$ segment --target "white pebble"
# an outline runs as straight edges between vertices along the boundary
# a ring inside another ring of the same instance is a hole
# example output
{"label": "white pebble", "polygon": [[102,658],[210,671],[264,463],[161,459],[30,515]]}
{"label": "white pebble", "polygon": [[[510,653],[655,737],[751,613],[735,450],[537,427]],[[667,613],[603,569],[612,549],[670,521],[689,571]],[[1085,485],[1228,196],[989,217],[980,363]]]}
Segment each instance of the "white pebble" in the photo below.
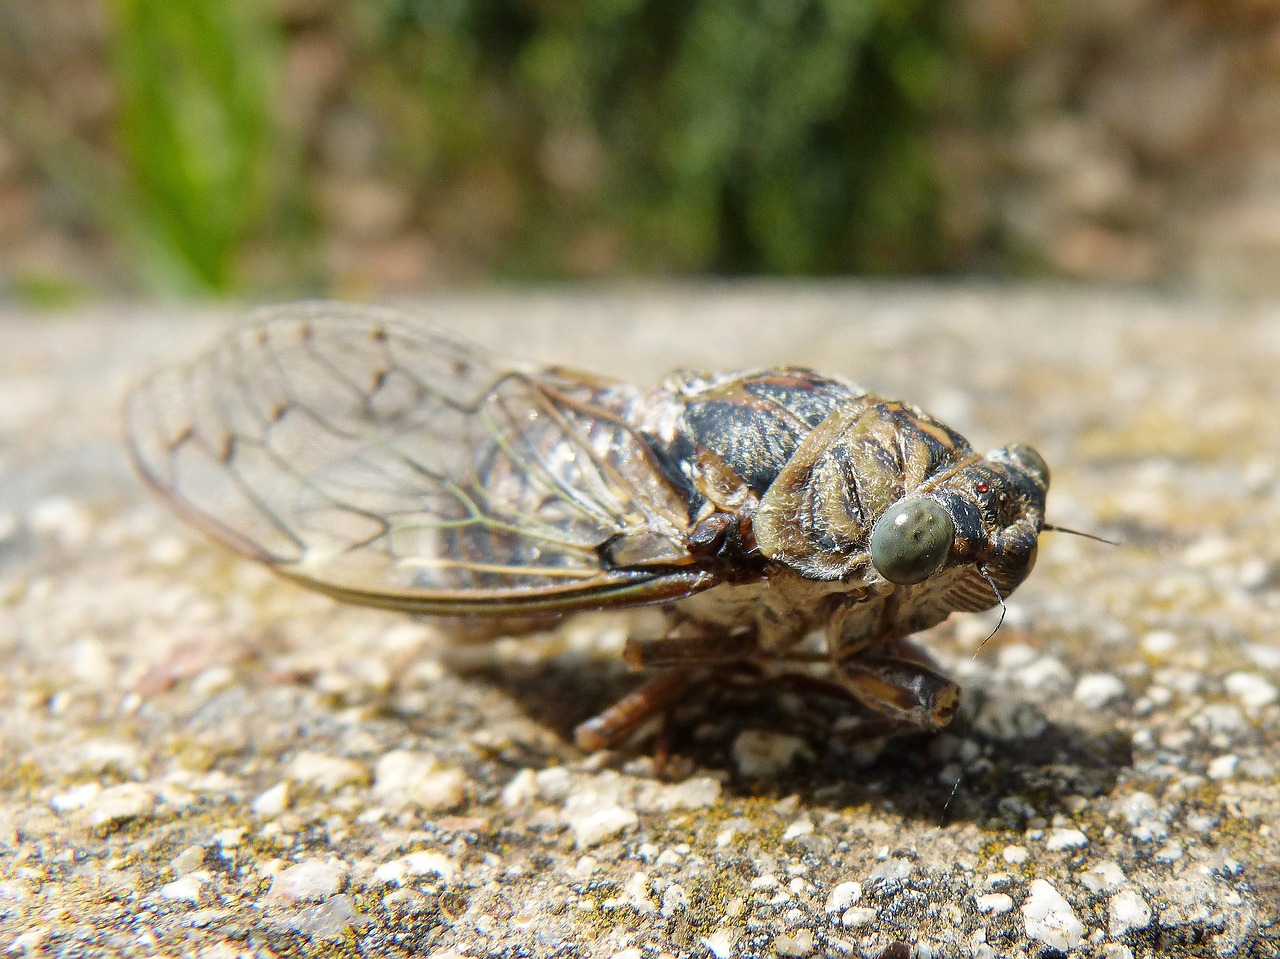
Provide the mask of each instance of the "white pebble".
{"label": "white pebble", "polygon": [[861,883],[854,881],[847,881],[838,884],[831,891],[826,902],[825,911],[831,913],[842,912],[852,906],[860,899],[862,892]]}
{"label": "white pebble", "polygon": [[1061,951],[1067,951],[1081,945],[1086,929],[1074,912],[1071,906],[1054,887],[1043,879],[1034,879],[1030,885],[1028,897],[1022,908],[1026,933],[1029,937]]}
{"label": "white pebble", "polygon": [[360,764],[350,759],[312,752],[301,752],[294,757],[289,767],[293,778],[301,782],[306,783],[324,792],[333,792],[347,785],[362,783],[367,779],[366,769]]}
{"label": "white pebble", "polygon": [[646,785],[637,797],[635,806],[645,812],[667,812],[684,809],[697,809],[710,807],[719,799],[722,789],[721,783],[716,779],[705,776],[687,778],[681,782],[667,785],[655,783]]}
{"label": "white pebble", "polygon": [[1088,709],[1094,710],[1101,709],[1116,699],[1124,695],[1126,688],[1122,680],[1116,675],[1109,673],[1089,673],[1081,677],[1074,689],[1073,698]]}
{"label": "white pebble", "polygon": [[808,956],[814,949],[814,935],[812,930],[803,928],[778,935],[774,940],[774,948],[779,956],[796,957]]}
{"label": "white pebble", "polygon": [[93,523],[90,514],[82,505],[63,497],[55,497],[41,501],[34,506],[29,517],[29,526],[37,535],[55,540],[62,548],[73,549],[86,545],[92,533]]}
{"label": "white pebble", "polygon": [[1123,816],[1132,826],[1143,820],[1152,818],[1158,808],[1156,801],[1149,793],[1138,791],[1127,795],[1112,809],[1115,815]]}
{"label": "white pebble", "polygon": [[501,799],[504,806],[508,808],[515,808],[526,805],[538,796],[538,787],[537,780],[534,770],[526,768],[519,771],[502,790]]}
{"label": "white pebble", "polygon": [[393,750],[380,757],[375,766],[373,791],[380,798],[396,806],[414,806],[427,811],[437,811],[455,808],[463,804],[468,780],[465,771],[457,767],[441,768],[437,760],[428,754],[403,750]]}
{"label": "white pebble", "polygon": [[275,818],[288,809],[290,802],[290,784],[289,780],[283,780],[265,791],[255,798],[250,808],[253,814],[259,818],[268,819]]}
{"label": "white pebble", "polygon": [[203,846],[194,844],[185,849],[171,860],[170,864],[176,876],[183,876],[196,871],[203,865],[205,857],[205,850]]}
{"label": "white pebble", "polygon": [[68,812],[82,809],[89,805],[102,791],[102,786],[96,782],[88,782],[52,796],[50,800],[51,807],[58,812]]}
{"label": "white pebble", "polygon": [[1280,690],[1266,679],[1253,673],[1241,672],[1233,672],[1225,677],[1224,686],[1228,693],[1235,697],[1246,709],[1257,710],[1274,703],[1280,695]]}
{"label": "white pebble", "polygon": [[734,954],[739,935],[731,928],[724,927],[717,930],[710,935],[702,938],[701,943],[715,959],[730,959]]}
{"label": "white pebble", "polygon": [[1210,762],[1206,770],[1206,775],[1213,780],[1222,780],[1229,779],[1234,775],[1239,762],[1239,757],[1234,754],[1227,754],[1218,757]]}
{"label": "white pebble", "polygon": [[688,896],[686,890],[678,883],[672,883],[662,892],[661,907],[661,914],[667,918],[678,912],[688,907]]}
{"label": "white pebble", "polygon": [[108,828],[130,820],[149,818],[153,814],[156,803],[155,795],[149,790],[137,784],[127,783],[102,790],[92,802],[85,807],[90,827],[94,829]]}
{"label": "white pebble", "polygon": [[1133,952],[1128,946],[1120,943],[1107,943],[1103,944],[1098,954],[1099,959],[1135,959]]}
{"label": "white pebble", "polygon": [[789,840],[798,838],[802,836],[814,833],[814,825],[811,819],[807,817],[801,817],[790,824],[783,834],[783,840]]}
{"label": "white pebble", "polygon": [[871,877],[876,879],[891,880],[902,880],[908,878],[913,870],[913,864],[908,860],[896,857],[887,859],[877,864],[871,871]]}
{"label": "white pebble", "polygon": [[976,897],[976,906],[979,912],[992,915],[999,915],[1010,911],[1013,906],[1013,900],[1009,895],[1002,893],[992,893]]}
{"label": "white pebble", "polygon": [[1125,882],[1125,874],[1119,865],[1113,861],[1107,860],[1096,863],[1080,875],[1080,880],[1083,885],[1094,893],[1098,893],[1117,888]]}
{"label": "white pebble", "polygon": [[781,774],[802,758],[811,759],[813,754],[803,739],[792,735],[755,730],[745,730],[736,737],[731,748],[731,754],[740,775],[749,778],[767,778]]}
{"label": "white pebble", "polygon": [[423,850],[413,852],[378,866],[374,871],[374,878],[381,882],[401,884],[406,877],[433,873],[446,880],[455,879],[458,873],[458,868],[455,862],[445,854],[435,850]]}
{"label": "white pebble", "polygon": [[638,823],[638,816],[633,810],[620,806],[609,806],[578,816],[573,816],[568,819],[568,825],[574,834],[576,847],[580,849],[592,847]]}
{"label": "white pebble", "polygon": [[847,928],[859,927],[875,921],[878,915],[874,908],[864,907],[854,907],[845,911],[841,917],[841,924]]}
{"label": "white pebble", "polygon": [[1146,928],[1150,923],[1152,912],[1144,898],[1136,891],[1125,888],[1110,899],[1108,908],[1109,918],[1109,934],[1114,937],[1123,935],[1131,930]]}
{"label": "white pebble", "polygon": [[1178,644],[1177,636],[1173,632],[1165,630],[1155,630],[1144,635],[1140,641],[1140,649],[1149,655],[1158,658],[1165,656],[1174,650]]}
{"label": "white pebble", "polygon": [[1017,671],[1017,680],[1025,689],[1048,694],[1063,691],[1071,687],[1071,673],[1059,660],[1051,656],[1045,655],[1038,658],[1031,663]]}
{"label": "white pebble", "polygon": [[309,859],[284,869],[272,877],[271,894],[293,901],[318,901],[338,893],[344,884],[346,873],[345,864],[334,860]]}
{"label": "white pebble", "polygon": [[1058,851],[1066,849],[1083,847],[1090,842],[1084,833],[1077,829],[1057,828],[1051,830],[1046,840],[1046,848],[1051,851]]}
{"label": "white pebble", "polygon": [[535,775],[538,793],[544,800],[552,801],[561,800],[568,796],[573,787],[572,779],[568,770],[561,766],[553,766],[538,771]]}
{"label": "white pebble", "polygon": [[156,893],[164,899],[197,903],[201,898],[208,874],[192,873],[161,886]]}
{"label": "white pebble", "polygon": [[1018,845],[1010,845],[1005,847],[1002,852],[1002,857],[1008,864],[1017,865],[1024,863],[1028,858],[1029,854],[1026,848]]}

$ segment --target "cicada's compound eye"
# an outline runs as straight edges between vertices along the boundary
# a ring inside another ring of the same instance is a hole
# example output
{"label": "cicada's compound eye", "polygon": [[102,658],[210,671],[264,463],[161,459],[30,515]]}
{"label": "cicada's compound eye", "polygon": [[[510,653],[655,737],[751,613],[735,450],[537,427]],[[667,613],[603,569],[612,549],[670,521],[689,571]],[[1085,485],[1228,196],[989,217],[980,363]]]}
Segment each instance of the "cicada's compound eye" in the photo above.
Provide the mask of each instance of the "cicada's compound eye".
{"label": "cicada's compound eye", "polygon": [[949,513],[936,501],[925,497],[903,499],[888,509],[874,525],[870,542],[870,554],[873,565],[883,578],[897,585],[910,585],[922,582],[938,571],[947,560],[955,537],[955,524]]}
{"label": "cicada's compound eye", "polygon": [[1037,477],[1047,489],[1049,482],[1049,469],[1048,465],[1041,455],[1033,448],[1023,443],[1013,443],[1004,448],[1005,456]]}

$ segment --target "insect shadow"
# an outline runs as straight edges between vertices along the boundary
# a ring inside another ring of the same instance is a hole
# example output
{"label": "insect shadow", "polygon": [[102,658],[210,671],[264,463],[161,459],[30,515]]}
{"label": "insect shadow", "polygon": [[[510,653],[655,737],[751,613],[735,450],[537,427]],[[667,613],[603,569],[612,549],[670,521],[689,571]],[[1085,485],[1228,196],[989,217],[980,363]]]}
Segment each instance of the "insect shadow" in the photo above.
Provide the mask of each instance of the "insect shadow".
{"label": "insect shadow", "polygon": [[[913,819],[935,823],[968,822],[1019,830],[1031,819],[1068,811],[1068,797],[1108,794],[1132,760],[1131,740],[1121,732],[1088,728],[1066,719],[1048,718],[1033,703],[1007,701],[1010,690],[973,685],[965,690],[965,705],[948,731],[869,741],[858,734],[860,717],[847,700],[825,700],[771,684],[740,681],[713,684],[619,748],[614,759],[620,765],[650,756],[655,775],[676,779],[701,773],[726,773],[726,793],[737,796],[798,795],[804,804],[833,808],[870,803]],[[566,758],[576,725],[636,687],[640,679],[623,665],[572,652],[544,660],[491,664],[467,677],[513,699],[514,709],[546,729],[565,746],[540,758]],[[1030,734],[994,732],[973,719],[987,707],[1022,713]],[[791,756],[773,759],[774,768],[763,770],[743,758],[755,733]]]}

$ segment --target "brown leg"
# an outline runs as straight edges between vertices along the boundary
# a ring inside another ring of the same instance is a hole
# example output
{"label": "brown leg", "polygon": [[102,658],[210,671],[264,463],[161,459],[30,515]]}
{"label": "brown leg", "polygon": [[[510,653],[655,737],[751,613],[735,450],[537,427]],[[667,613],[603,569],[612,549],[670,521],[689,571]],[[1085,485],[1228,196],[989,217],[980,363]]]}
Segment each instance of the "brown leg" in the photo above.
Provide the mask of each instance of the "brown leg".
{"label": "brown leg", "polygon": [[754,637],[751,633],[706,633],[692,629],[677,628],[661,638],[628,638],[622,656],[632,668],[646,668],[700,664],[711,664],[751,658],[756,649]]}
{"label": "brown leg", "polygon": [[867,651],[843,658],[836,663],[837,674],[849,693],[868,709],[903,729],[935,731],[949,724],[958,706],[960,698],[960,687],[934,669],[931,662],[923,662],[913,654],[919,652],[913,646],[901,650],[891,649],[889,654],[868,655]]}
{"label": "brown leg", "polygon": [[689,689],[704,678],[698,670],[666,670],[653,677],[598,715],[578,726],[575,731],[575,742],[582,750],[593,751],[603,749],[627,735],[650,716],[667,709],[680,700]]}

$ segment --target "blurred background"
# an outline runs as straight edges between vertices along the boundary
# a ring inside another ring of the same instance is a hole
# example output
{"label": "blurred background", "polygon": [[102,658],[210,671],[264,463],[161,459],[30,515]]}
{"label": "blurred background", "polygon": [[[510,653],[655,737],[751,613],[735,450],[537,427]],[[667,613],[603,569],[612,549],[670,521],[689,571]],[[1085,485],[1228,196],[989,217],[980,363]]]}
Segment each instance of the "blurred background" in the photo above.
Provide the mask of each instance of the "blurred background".
{"label": "blurred background", "polygon": [[688,276],[923,275],[1074,278],[1249,293],[1280,288],[1280,0],[360,0],[0,0],[0,298],[47,305],[96,294],[285,296],[310,293],[367,296],[499,281]]}

